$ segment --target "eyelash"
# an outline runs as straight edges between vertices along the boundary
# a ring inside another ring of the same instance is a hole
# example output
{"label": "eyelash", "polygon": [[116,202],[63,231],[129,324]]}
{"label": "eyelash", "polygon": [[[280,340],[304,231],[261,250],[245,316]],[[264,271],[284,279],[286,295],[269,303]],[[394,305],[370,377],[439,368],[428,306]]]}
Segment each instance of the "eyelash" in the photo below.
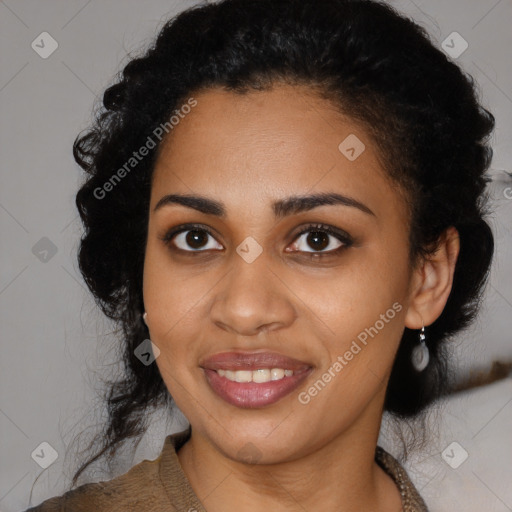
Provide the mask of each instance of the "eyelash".
{"label": "eyelash", "polygon": [[[316,258],[337,255],[353,245],[354,241],[347,233],[343,231],[324,224],[311,224],[304,227],[300,232],[296,234],[293,240],[294,242],[304,234],[311,232],[316,232],[325,233],[334,237],[344,244],[337,248],[326,252],[316,251],[296,251],[309,256],[305,257]],[[182,232],[193,231],[201,231],[205,232],[210,236],[215,239],[215,237],[211,230],[200,224],[184,224],[171,229],[160,238],[166,245],[171,246],[172,250],[189,254],[192,256],[206,252],[205,250],[185,250],[172,246],[171,242],[174,237]]]}

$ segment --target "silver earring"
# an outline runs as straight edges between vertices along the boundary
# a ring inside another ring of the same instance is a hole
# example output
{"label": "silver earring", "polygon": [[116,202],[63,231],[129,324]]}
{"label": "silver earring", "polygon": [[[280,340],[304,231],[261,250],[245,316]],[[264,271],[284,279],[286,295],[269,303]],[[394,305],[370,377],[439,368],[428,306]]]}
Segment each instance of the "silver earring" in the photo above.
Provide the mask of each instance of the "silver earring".
{"label": "silver earring", "polygon": [[424,326],[423,326],[419,335],[419,344],[415,346],[412,352],[412,363],[414,368],[419,372],[423,371],[427,367],[429,363],[429,350],[426,344],[425,339],[426,339]]}
{"label": "silver earring", "polygon": [[144,312],[142,316],[142,318],[145,324],[147,325],[147,312]]}

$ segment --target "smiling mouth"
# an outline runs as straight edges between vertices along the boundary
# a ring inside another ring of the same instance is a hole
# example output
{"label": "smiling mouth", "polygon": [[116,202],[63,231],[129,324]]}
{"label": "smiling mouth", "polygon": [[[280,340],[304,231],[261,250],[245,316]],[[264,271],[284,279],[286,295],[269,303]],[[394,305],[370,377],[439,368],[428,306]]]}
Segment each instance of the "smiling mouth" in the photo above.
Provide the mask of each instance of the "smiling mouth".
{"label": "smiling mouth", "polygon": [[208,383],[215,394],[228,403],[240,408],[261,408],[275,403],[295,390],[307,377],[312,372],[313,367],[307,363],[280,354],[269,352],[244,353],[240,352],[229,352],[215,355],[205,360],[201,365]]}

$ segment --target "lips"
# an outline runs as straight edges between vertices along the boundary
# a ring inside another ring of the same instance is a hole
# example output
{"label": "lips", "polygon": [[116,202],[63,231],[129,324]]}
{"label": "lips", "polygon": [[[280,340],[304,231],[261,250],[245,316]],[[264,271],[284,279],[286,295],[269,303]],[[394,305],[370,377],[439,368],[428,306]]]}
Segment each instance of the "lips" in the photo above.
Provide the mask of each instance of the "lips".
{"label": "lips", "polygon": [[[203,369],[207,382],[214,393],[226,402],[240,408],[261,408],[275,403],[291,393],[306,379],[313,369],[308,363],[272,352],[229,352],[219,354],[209,357],[200,364]],[[254,371],[260,369],[276,369],[293,371],[292,375],[266,382],[237,382],[229,379],[219,374],[217,370],[238,372],[245,371]]]}
{"label": "lips", "polygon": [[273,352],[227,352],[217,354],[206,359],[200,365],[201,367],[213,370],[255,370],[265,368],[280,368],[297,372],[312,367],[308,363],[301,361]]}

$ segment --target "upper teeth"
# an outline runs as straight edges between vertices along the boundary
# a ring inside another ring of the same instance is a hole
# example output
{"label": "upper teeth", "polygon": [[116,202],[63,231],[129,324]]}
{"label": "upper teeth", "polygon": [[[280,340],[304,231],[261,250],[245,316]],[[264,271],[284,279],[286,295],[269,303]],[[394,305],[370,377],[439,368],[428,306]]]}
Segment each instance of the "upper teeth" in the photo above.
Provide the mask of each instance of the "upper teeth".
{"label": "upper teeth", "polygon": [[293,375],[293,370],[286,370],[278,368],[273,368],[271,369],[258,369],[253,371],[249,370],[234,371],[218,369],[217,372],[220,376],[227,378],[229,380],[239,382],[250,382],[263,383],[271,381],[279,380],[285,377],[289,377]]}

